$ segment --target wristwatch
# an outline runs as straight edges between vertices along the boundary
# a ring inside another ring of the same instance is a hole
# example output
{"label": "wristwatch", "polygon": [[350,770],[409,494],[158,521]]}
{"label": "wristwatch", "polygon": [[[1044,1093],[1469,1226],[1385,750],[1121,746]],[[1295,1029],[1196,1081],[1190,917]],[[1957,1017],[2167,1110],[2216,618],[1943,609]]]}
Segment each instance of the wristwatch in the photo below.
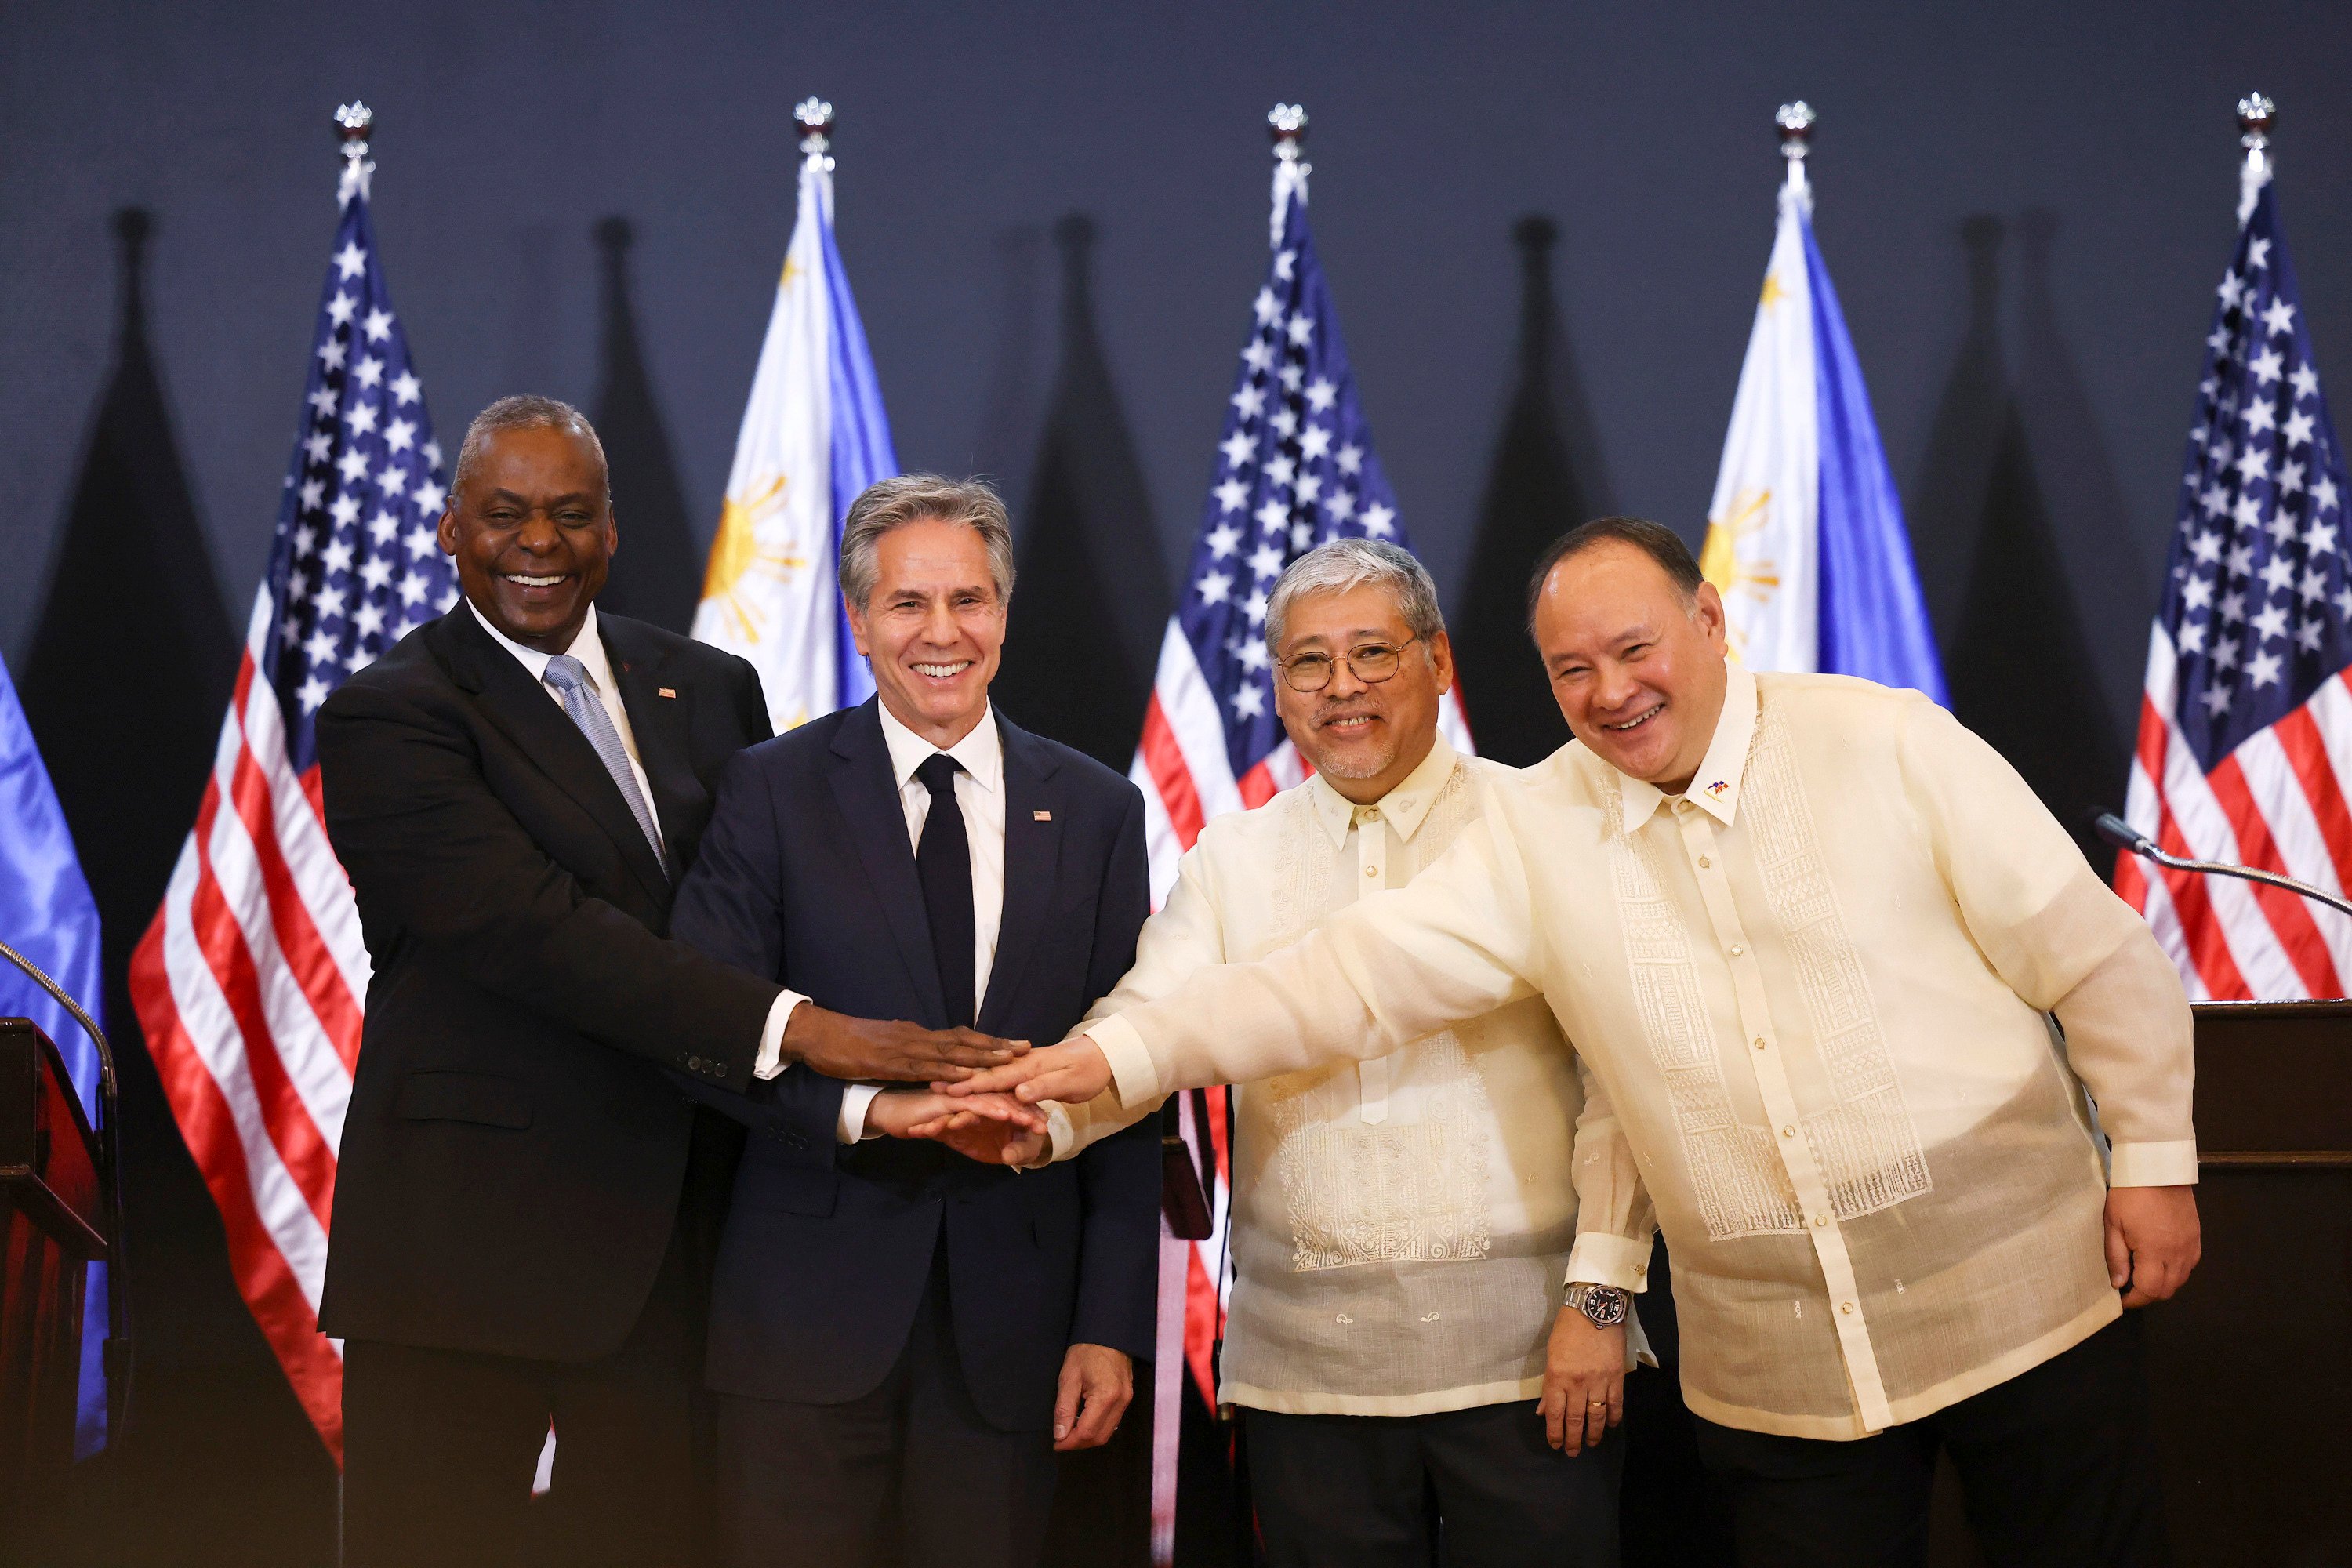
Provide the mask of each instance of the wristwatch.
{"label": "wristwatch", "polygon": [[1596,1326],[1604,1328],[1621,1324],[1627,1319],[1628,1297],[1622,1289],[1597,1284],[1573,1282],[1567,1285],[1563,1293],[1563,1307],[1579,1311]]}

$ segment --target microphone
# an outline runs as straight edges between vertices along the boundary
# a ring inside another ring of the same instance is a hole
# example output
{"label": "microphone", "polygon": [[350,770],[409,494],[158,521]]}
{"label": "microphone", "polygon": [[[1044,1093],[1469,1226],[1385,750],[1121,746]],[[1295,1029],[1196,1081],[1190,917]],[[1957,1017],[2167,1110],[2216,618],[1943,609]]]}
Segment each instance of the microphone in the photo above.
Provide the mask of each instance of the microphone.
{"label": "microphone", "polygon": [[2188,858],[2168,854],[2117,814],[2101,813],[2093,825],[2101,837],[2120,849],[2173,869],[2236,878],[2280,889],[2323,904],[2347,915],[2352,915],[2352,902],[2308,884],[2269,871],[2237,864]]}

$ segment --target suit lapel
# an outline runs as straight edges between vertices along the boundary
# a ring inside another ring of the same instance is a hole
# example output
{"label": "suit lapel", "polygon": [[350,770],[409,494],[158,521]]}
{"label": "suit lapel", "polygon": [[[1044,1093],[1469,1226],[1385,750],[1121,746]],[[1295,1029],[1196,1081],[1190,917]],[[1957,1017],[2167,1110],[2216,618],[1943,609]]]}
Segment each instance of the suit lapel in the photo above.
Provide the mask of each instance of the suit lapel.
{"label": "suit lapel", "polygon": [[670,883],[639,825],[592,744],[566,712],[516,659],[488,636],[462,600],[441,622],[448,629],[451,675],[460,687],[473,693],[485,715],[546,777],[593,817],[618,847],[637,880],[658,906],[667,903]]}
{"label": "suit lapel", "polygon": [[998,942],[987,993],[979,1010],[977,1026],[983,1032],[1001,1033],[1003,1019],[1018,993],[1023,973],[1043,932],[1057,880],[1064,820],[1057,778],[1058,763],[1048,746],[1009,723],[999,711],[997,721],[1003,744],[1005,798],[1004,892]]}
{"label": "suit lapel", "polygon": [[846,822],[850,840],[875,891],[922,1007],[926,1026],[939,1027],[947,1016],[916,863],[877,709],[877,699],[870,699],[844,721],[832,743],[830,778],[835,801]]}
{"label": "suit lapel", "polygon": [[635,621],[599,614],[599,627],[654,798],[649,802],[662,830],[667,868],[673,881],[682,872],[674,847],[689,810],[705,797],[691,767],[691,687],[662,687],[659,681],[666,658]]}

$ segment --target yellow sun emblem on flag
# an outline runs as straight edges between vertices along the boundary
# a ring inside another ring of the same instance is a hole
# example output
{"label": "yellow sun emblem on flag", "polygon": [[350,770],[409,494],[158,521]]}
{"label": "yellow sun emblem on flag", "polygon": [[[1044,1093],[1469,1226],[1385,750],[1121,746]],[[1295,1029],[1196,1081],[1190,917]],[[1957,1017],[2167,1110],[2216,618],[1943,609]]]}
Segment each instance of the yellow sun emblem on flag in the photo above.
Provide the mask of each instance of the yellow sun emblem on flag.
{"label": "yellow sun emblem on flag", "polygon": [[[1761,531],[1769,520],[1770,490],[1738,492],[1727,515],[1710,519],[1700,561],[1702,574],[1728,600],[1741,595],[1761,605],[1769,603],[1780,584],[1777,563],[1769,559],[1742,560],[1738,550],[1742,540]],[[1727,633],[1735,657],[1743,654],[1744,638],[1738,616],[1727,616]]]}
{"label": "yellow sun emblem on flag", "polygon": [[758,643],[768,617],[755,596],[745,590],[757,581],[787,582],[810,564],[805,558],[789,550],[761,547],[758,524],[783,508],[788,480],[781,475],[750,498],[726,497],[722,504],[722,517],[707,564],[703,600],[719,605],[736,635],[747,643]]}

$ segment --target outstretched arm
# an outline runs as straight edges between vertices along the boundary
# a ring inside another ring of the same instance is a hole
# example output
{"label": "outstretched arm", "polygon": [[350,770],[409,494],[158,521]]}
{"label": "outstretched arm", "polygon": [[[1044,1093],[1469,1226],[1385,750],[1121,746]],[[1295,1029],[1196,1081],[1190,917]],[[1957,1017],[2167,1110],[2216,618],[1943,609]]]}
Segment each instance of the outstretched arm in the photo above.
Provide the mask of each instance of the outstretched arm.
{"label": "outstretched arm", "polygon": [[583,889],[576,878],[546,852],[487,782],[472,738],[450,719],[382,686],[354,682],[342,688],[320,712],[318,731],[326,818],[332,843],[370,923],[397,929],[479,986],[604,1043],[710,1082],[742,1089],[751,1079],[760,1036],[779,988],[766,974],[719,962],[686,943],[657,936],[637,919]]}
{"label": "outstretched arm", "polygon": [[1541,950],[1524,869],[1495,805],[1409,887],[1360,900],[1295,944],[1258,963],[1203,968],[1160,999],[1087,1025],[1084,1037],[980,1074],[949,1091],[1012,1091],[1024,1100],[1086,1100],[1115,1084],[1122,1107],[1144,1106],[1180,1088],[1264,1079],[1329,1062],[1373,1058],[1532,994]]}
{"label": "outstretched arm", "polygon": [[[757,974],[785,980],[783,955],[785,927],[782,893],[790,874],[774,816],[773,795],[756,759],[746,752],[730,760],[720,778],[712,815],[694,865],[679,885],[672,913],[672,932],[705,953]],[[978,1068],[1010,1060],[1025,1047],[966,1030],[932,1031],[905,1021],[862,1019],[830,1011],[788,990],[769,1019],[761,1075],[795,1062],[829,1080],[945,1081]],[[794,1087],[807,1115],[829,1124],[843,1092],[838,1082]]]}

